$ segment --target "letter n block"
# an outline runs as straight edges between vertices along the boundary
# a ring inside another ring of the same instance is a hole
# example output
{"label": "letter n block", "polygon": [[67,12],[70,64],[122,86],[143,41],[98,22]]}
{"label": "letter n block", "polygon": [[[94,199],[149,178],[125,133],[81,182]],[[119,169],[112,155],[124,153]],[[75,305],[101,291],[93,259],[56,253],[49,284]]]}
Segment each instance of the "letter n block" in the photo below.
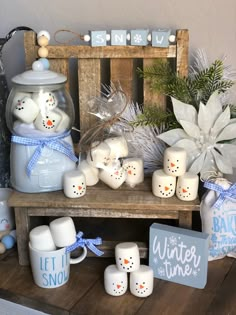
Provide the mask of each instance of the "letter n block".
{"label": "letter n block", "polygon": [[91,42],[91,46],[95,47],[102,46],[106,46],[106,31],[90,31]]}
{"label": "letter n block", "polygon": [[131,30],[130,34],[131,38],[131,45],[136,46],[147,46],[148,42],[147,38],[148,36],[148,30],[144,30],[140,29],[142,30]]}
{"label": "letter n block", "polygon": [[127,44],[127,31],[125,30],[111,30],[111,45],[114,46],[126,46]]}
{"label": "letter n block", "polygon": [[152,46],[155,47],[168,47],[169,45],[169,37],[171,34],[171,30],[169,29],[159,29],[155,31],[152,31]]}

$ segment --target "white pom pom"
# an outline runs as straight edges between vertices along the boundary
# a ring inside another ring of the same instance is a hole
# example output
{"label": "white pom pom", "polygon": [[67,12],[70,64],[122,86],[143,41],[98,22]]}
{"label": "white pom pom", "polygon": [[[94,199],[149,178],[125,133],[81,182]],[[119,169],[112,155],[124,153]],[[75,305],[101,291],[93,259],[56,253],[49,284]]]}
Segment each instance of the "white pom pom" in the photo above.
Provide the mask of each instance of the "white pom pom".
{"label": "white pom pom", "polygon": [[111,37],[110,34],[106,34],[106,41],[110,41]]}
{"label": "white pom pom", "polygon": [[45,30],[42,30],[38,32],[37,35],[37,40],[40,36],[44,36],[48,38],[48,40],[50,40],[50,36],[49,32]]}
{"label": "white pom pom", "polygon": [[128,33],[126,37],[128,41],[129,40],[131,39],[131,35]]}
{"label": "white pom pom", "polygon": [[148,34],[147,39],[149,42],[153,39],[152,38],[151,34]]}
{"label": "white pom pom", "polygon": [[176,37],[174,36],[176,35],[170,35],[169,38],[169,42],[173,43],[174,42],[175,42]]}
{"label": "white pom pom", "polygon": [[88,35],[84,35],[84,38],[83,38],[85,42],[89,42],[90,40],[90,36]]}

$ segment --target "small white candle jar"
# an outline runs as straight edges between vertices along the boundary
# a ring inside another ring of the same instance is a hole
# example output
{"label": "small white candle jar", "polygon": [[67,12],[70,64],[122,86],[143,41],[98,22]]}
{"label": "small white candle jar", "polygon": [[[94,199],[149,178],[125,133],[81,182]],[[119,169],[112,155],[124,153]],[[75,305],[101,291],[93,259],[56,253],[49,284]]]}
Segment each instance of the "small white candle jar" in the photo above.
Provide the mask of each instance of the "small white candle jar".
{"label": "small white candle jar", "polygon": [[144,265],[140,265],[140,268],[130,274],[130,290],[132,294],[138,297],[146,297],[152,294],[153,290],[154,280],[154,274],[152,268],[148,266]]}
{"label": "small white candle jar", "polygon": [[129,186],[133,187],[138,184],[142,183],[144,179],[144,169],[143,160],[140,158],[128,158],[123,160],[123,165],[122,165],[126,172],[127,176],[126,181],[125,181]]}
{"label": "small white candle jar", "polygon": [[85,176],[81,171],[77,170],[73,170],[65,173],[63,179],[63,187],[65,196],[69,198],[78,198],[84,196],[86,192],[86,181]]}
{"label": "small white candle jar", "polygon": [[120,296],[124,294],[127,290],[128,286],[128,277],[126,272],[118,270],[117,266],[115,265],[111,265],[107,267],[106,268],[104,272],[104,286],[106,293],[111,295],[114,296]]}
{"label": "small white candle jar", "polygon": [[126,178],[127,177],[126,172],[123,167],[117,167],[109,168],[108,166],[108,168],[100,170],[99,175],[99,179],[102,181],[111,188],[113,189],[117,189],[125,182]]}
{"label": "small white candle jar", "polygon": [[74,223],[71,217],[61,217],[50,222],[49,226],[54,242],[57,247],[64,247],[69,246],[75,243],[76,241],[76,231]]}
{"label": "small white candle jar", "polygon": [[191,201],[196,199],[198,194],[199,180],[199,176],[195,174],[188,172],[181,176],[179,177],[177,181],[176,190],[176,194],[179,199],[185,201]]}
{"label": "small white candle jar", "polygon": [[56,250],[56,246],[53,239],[49,226],[45,225],[41,225],[32,229],[29,234],[29,237],[30,243],[32,247],[33,248],[37,250],[44,251],[51,251]]}
{"label": "small white candle jar", "polygon": [[164,170],[166,174],[174,176],[179,176],[183,175],[186,171],[187,155],[186,151],[182,148],[176,147],[170,147],[165,150],[164,155]]}
{"label": "small white candle jar", "polygon": [[120,158],[127,157],[128,155],[128,147],[126,139],[124,137],[120,136],[121,137],[115,137],[107,138],[104,142],[109,146],[111,150],[110,154],[110,158],[111,160],[115,160]]}
{"label": "small white candle jar", "polygon": [[152,191],[155,196],[162,198],[167,198],[171,197],[175,194],[176,182],[176,177],[175,177],[168,175],[161,169],[162,170],[157,170],[153,172],[152,179]]}
{"label": "small white candle jar", "polygon": [[110,154],[111,150],[109,146],[104,142],[100,142],[96,141],[91,144],[91,148],[87,153],[87,162],[92,166],[98,168],[104,168],[110,161]]}
{"label": "small white candle jar", "polygon": [[84,174],[86,182],[86,186],[93,186],[97,184],[99,180],[98,174],[99,176],[99,170],[96,168],[92,166],[85,160],[84,160],[79,164],[78,169],[80,171]]}
{"label": "small white candle jar", "polygon": [[116,265],[119,270],[122,271],[128,272],[132,272],[140,268],[140,259],[139,250],[137,244],[132,242],[124,242],[116,245],[115,250],[115,255]]}

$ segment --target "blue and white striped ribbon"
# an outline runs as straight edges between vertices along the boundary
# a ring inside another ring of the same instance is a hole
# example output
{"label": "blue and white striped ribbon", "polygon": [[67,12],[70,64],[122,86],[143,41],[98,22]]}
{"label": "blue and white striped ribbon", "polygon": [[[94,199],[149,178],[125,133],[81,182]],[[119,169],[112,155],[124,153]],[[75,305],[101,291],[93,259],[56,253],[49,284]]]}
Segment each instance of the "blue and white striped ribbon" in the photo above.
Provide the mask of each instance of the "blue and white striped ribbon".
{"label": "blue and white striped ribbon", "polygon": [[66,248],[66,252],[70,252],[74,250],[79,247],[83,247],[82,248],[86,246],[88,248],[95,254],[98,256],[100,256],[104,254],[104,252],[98,249],[95,245],[100,245],[102,244],[102,240],[99,236],[95,239],[88,239],[82,238],[83,234],[84,233],[80,231],[77,235],[76,238],[77,239],[75,243],[67,247]]}
{"label": "blue and white striped ribbon", "polygon": [[73,149],[71,145],[65,141],[61,140],[70,135],[70,131],[69,131],[55,137],[45,138],[41,138],[37,139],[24,137],[14,135],[10,138],[13,143],[20,144],[27,146],[36,146],[36,148],[31,158],[28,163],[26,170],[27,175],[30,176],[33,168],[34,168],[39,159],[44,148],[45,147],[47,147],[62,153],[69,157],[70,159],[76,163],[78,159],[74,154]]}
{"label": "blue and white striped ribbon", "polygon": [[218,209],[219,209],[222,204],[226,198],[229,198],[236,199],[236,182],[227,189],[225,189],[220,185],[207,181],[204,183],[204,187],[215,191],[219,193],[219,196],[213,206]]}

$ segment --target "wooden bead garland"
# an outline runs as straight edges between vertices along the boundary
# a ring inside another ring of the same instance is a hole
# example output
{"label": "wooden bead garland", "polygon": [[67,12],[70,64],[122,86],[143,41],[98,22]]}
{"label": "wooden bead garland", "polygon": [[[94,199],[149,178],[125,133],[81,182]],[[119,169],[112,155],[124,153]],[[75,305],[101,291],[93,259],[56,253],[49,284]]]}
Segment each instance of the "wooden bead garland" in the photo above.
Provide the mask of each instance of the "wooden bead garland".
{"label": "wooden bead garland", "polygon": [[49,43],[50,37],[49,33],[46,31],[40,31],[38,34],[37,38],[37,42],[40,47],[38,50],[38,56],[42,58],[46,58],[48,55],[48,49],[46,47]]}

